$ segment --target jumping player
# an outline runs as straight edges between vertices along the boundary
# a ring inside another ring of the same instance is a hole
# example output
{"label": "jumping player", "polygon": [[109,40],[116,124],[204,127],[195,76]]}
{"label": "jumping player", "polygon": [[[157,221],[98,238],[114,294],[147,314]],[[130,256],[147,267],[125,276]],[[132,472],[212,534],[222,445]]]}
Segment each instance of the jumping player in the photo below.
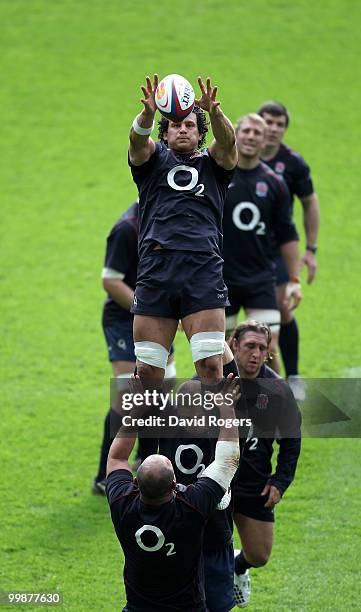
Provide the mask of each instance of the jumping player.
{"label": "jumping player", "polygon": [[[156,110],[155,98],[158,76],[154,75],[153,84],[148,76],[143,87],[142,112],[135,118],[130,133],[129,162],[139,193],[139,268],[133,306],[135,351],[139,376],[144,379],[162,381],[170,347],[180,319],[191,346],[193,360],[200,378],[212,381],[222,378],[222,355],[224,351],[224,308],[227,303],[227,290],[223,280],[221,250],[223,206],[229,181],[237,162],[237,153],[233,126],[220,108],[220,102],[216,101],[217,87],[212,86],[209,77],[205,84],[198,78],[201,95],[192,113],[185,119],[178,123],[162,119],[159,123],[159,142],[150,139]],[[214,138],[209,148],[202,149],[208,127],[204,111],[208,112]]]}

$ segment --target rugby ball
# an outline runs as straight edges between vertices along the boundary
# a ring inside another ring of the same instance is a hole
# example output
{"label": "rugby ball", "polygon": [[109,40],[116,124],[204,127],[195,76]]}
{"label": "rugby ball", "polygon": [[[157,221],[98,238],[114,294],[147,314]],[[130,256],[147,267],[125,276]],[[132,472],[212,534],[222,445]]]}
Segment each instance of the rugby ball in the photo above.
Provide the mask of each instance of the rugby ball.
{"label": "rugby ball", "polygon": [[177,74],[172,74],[163,78],[158,85],[155,95],[155,100],[157,108],[164,117],[172,121],[177,122],[181,121],[189,115],[193,110],[195,102],[195,96],[194,91],[190,83],[183,77]]}

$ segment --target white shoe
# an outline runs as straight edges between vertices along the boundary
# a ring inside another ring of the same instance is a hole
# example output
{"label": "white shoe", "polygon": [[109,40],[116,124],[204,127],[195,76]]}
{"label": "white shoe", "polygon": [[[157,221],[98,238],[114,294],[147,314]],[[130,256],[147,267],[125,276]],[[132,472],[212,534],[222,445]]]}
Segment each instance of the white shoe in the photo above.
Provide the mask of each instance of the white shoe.
{"label": "white shoe", "polygon": [[304,381],[301,376],[297,375],[292,375],[287,378],[287,381],[290,387],[296,401],[305,401],[306,397],[306,385]]}
{"label": "white shoe", "polygon": [[[238,575],[234,572],[234,594],[237,608],[243,608],[247,606],[250,600],[251,591],[250,584],[249,570],[247,569],[245,573]],[[234,554],[235,558],[240,552],[240,550],[235,549]]]}

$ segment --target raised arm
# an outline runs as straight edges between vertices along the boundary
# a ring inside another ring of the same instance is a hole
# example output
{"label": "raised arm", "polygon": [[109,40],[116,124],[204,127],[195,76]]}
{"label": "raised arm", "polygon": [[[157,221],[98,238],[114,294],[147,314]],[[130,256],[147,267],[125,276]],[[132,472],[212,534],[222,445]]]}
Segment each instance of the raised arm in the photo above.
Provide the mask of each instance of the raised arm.
{"label": "raised arm", "polygon": [[208,477],[215,481],[226,491],[229,487],[239,464],[240,453],[239,442],[239,433],[234,410],[234,405],[239,396],[238,379],[233,379],[229,378],[226,382],[222,392],[223,396],[223,403],[219,406],[220,417],[223,423],[228,423],[228,426],[221,426],[219,432],[219,436],[217,441],[214,461],[203,471],[201,477]]}
{"label": "raised arm", "polygon": [[148,161],[155,150],[155,142],[149,137],[154,127],[154,118],[156,110],[155,97],[155,93],[158,83],[158,75],[155,73],[152,85],[150,77],[146,76],[146,85],[141,87],[144,96],[141,100],[144,107],[141,113],[134,119],[131,129],[129,138],[130,142],[129,147],[129,158],[131,163],[136,166],[141,165]]}
{"label": "raised arm", "polygon": [[129,458],[134,446],[136,437],[136,433],[132,434],[130,433],[124,434],[118,434],[121,436],[114,439],[109,451],[106,475],[108,475],[115,470],[122,469],[132,472],[129,462]]}
{"label": "raised arm", "polygon": [[[134,447],[137,434],[136,428],[132,429],[126,427],[122,425],[110,448],[107,463],[107,477],[113,470],[124,469],[132,472],[129,462],[129,457]],[[143,395],[144,391],[138,375],[134,375],[129,381],[130,398],[139,393]],[[138,407],[136,403],[131,410],[131,414],[135,419],[144,412],[144,406]]]}
{"label": "raised arm", "polygon": [[238,156],[236,146],[235,132],[232,124],[220,108],[220,102],[216,100],[218,86],[212,87],[210,78],[207,78],[205,85],[199,76],[198,82],[201,92],[201,98],[196,100],[196,104],[209,113],[214,140],[209,148],[209,152],[218,164],[226,170],[233,170],[237,164]]}

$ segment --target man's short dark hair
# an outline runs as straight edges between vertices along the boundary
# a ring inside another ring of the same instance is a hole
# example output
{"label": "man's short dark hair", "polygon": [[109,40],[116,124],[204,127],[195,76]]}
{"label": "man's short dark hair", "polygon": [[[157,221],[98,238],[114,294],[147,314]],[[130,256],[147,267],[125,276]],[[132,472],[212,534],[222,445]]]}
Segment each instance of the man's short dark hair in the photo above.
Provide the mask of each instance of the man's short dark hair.
{"label": "man's short dark hair", "polygon": [[273,116],[284,116],[286,119],[286,127],[288,127],[290,120],[290,116],[288,111],[286,107],[282,103],[275,101],[268,101],[263,103],[259,109],[258,109],[257,113],[262,116],[267,113]]}
{"label": "man's short dark hair", "polygon": [[[204,146],[206,139],[206,135],[208,131],[208,123],[206,115],[204,111],[199,107],[195,105],[192,112],[196,115],[197,125],[200,136],[198,143],[198,150]],[[168,128],[169,120],[162,116],[158,123],[158,136],[159,140],[167,144],[167,140],[163,137],[167,134]]]}
{"label": "man's short dark hair", "polygon": [[166,465],[160,465],[155,468],[141,464],[137,472],[137,481],[141,494],[146,498],[154,500],[159,499],[171,491],[174,478],[174,473],[172,469]]}

